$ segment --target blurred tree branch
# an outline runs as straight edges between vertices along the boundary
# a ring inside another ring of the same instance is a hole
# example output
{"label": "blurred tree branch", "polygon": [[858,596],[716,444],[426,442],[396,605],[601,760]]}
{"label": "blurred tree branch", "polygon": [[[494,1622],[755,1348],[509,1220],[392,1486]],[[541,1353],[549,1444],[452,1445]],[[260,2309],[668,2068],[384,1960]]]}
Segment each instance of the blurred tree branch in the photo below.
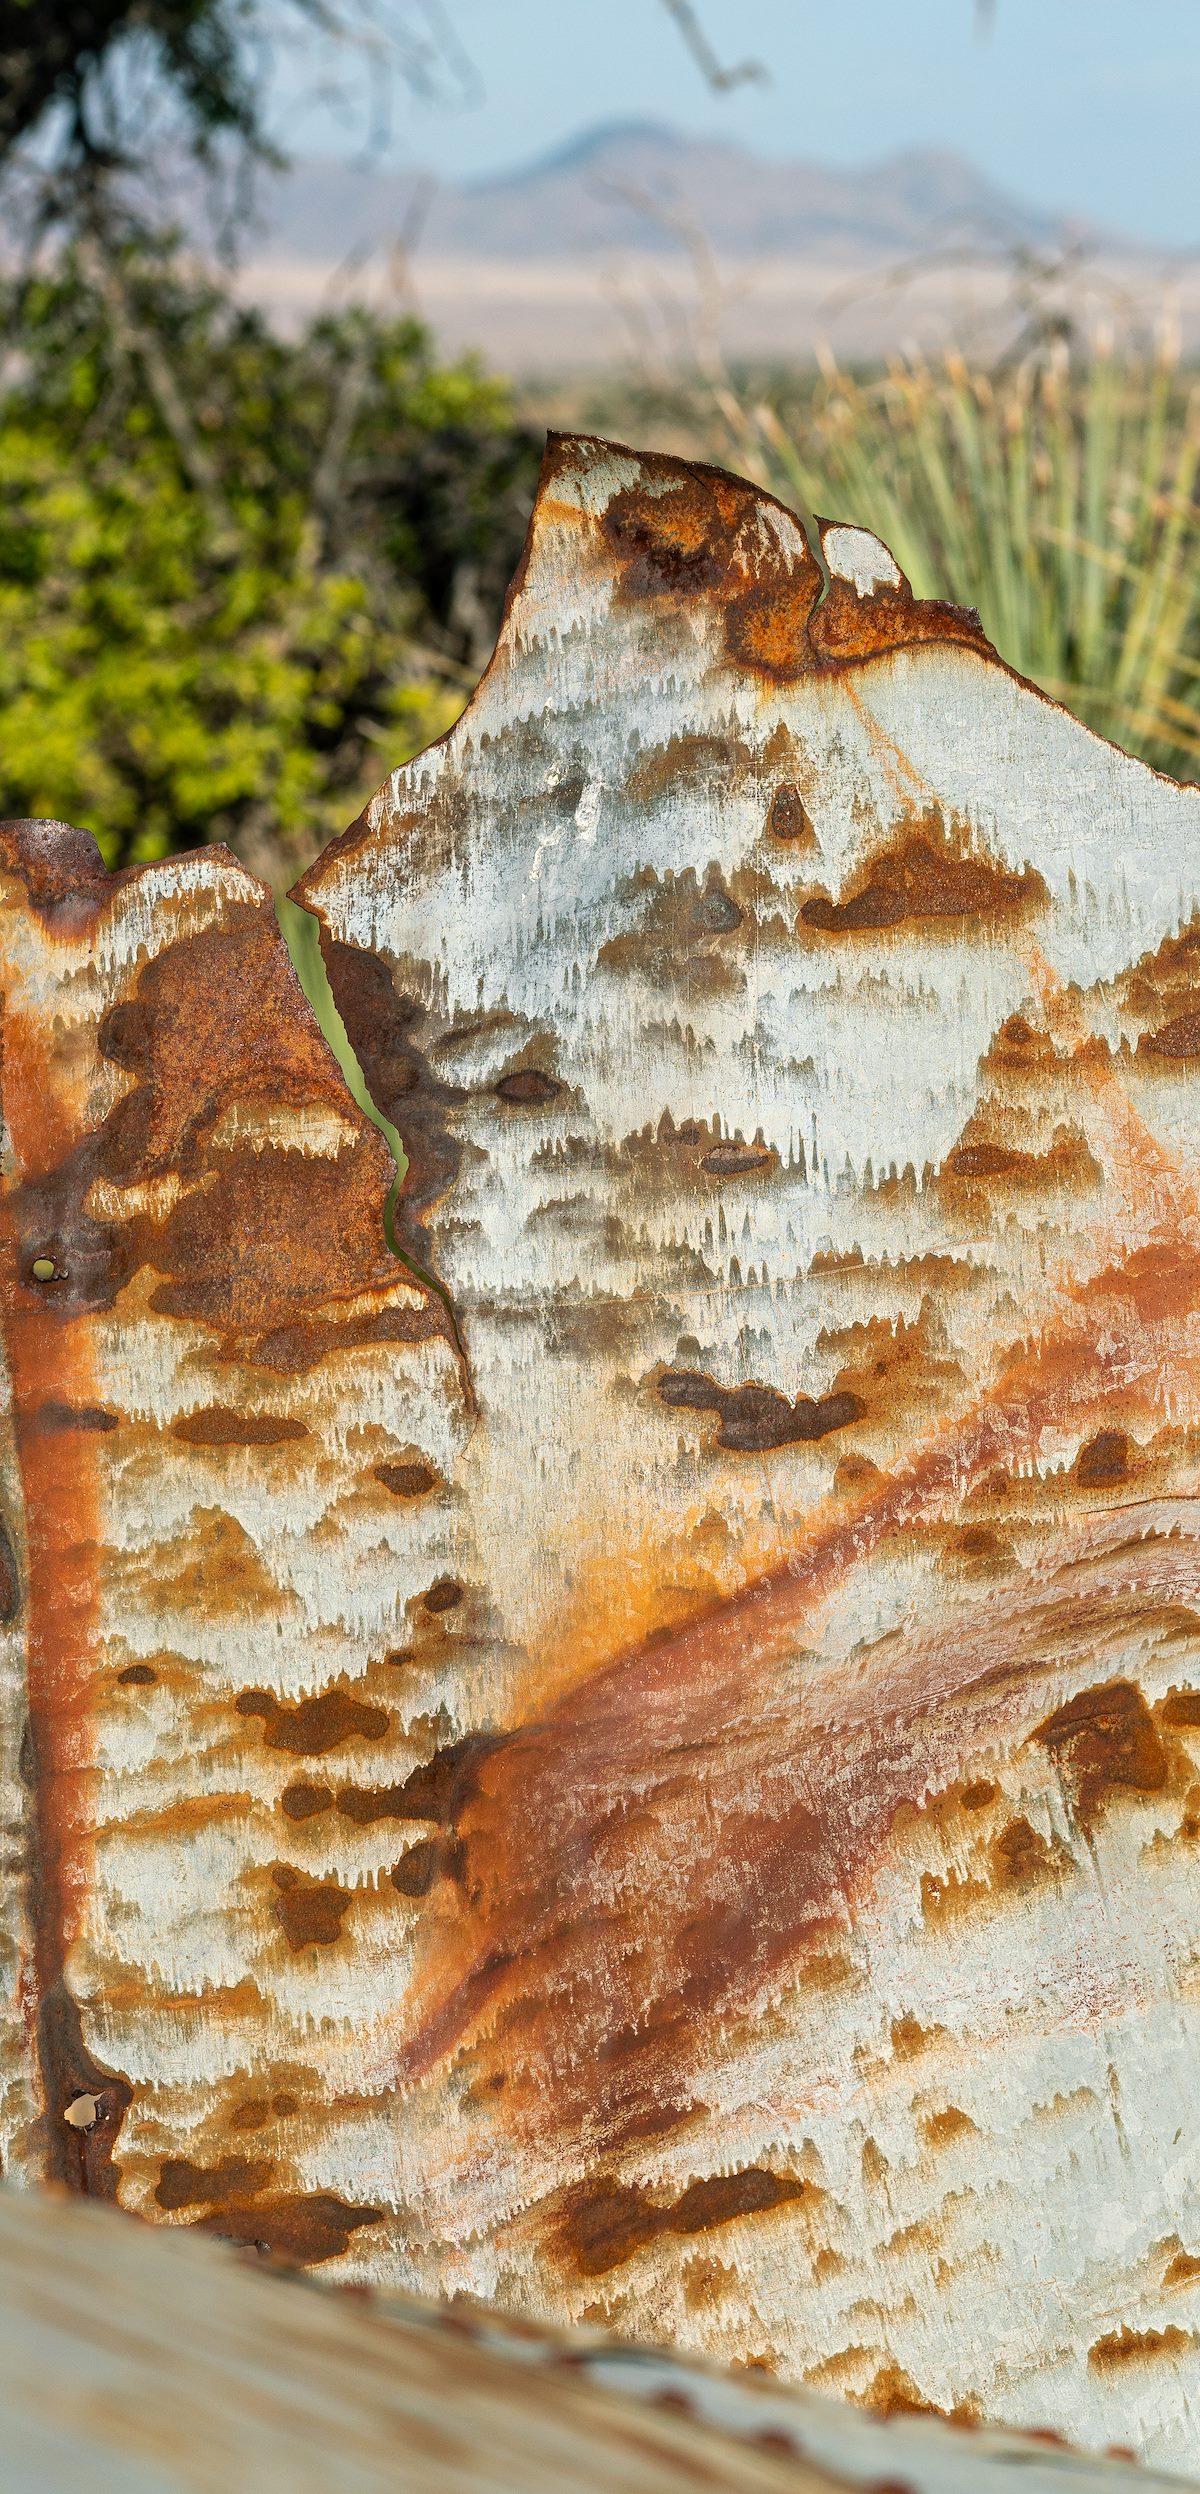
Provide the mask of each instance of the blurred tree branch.
{"label": "blurred tree branch", "polygon": [[708,84],[717,92],[726,92],[740,84],[750,82],[767,83],[768,73],[760,62],[749,59],[727,66],[723,66],[707,38],[692,0],[662,0],[662,4],[677,26],[692,57]]}

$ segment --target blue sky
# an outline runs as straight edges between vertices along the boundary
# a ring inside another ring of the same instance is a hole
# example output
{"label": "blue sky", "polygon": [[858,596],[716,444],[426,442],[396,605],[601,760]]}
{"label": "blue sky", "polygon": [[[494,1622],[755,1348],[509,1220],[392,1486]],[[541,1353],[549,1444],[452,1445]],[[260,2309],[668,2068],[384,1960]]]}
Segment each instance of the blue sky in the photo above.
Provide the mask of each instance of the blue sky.
{"label": "blue sky", "polygon": [[[994,0],[990,33],[982,34],[970,0],[696,0],[711,45],[727,62],[756,54],[771,71],[771,83],[714,97],[692,63],[659,0],[437,0],[480,74],[480,100],[456,108],[416,107],[397,92],[388,158],[427,164],[446,179],[511,169],[601,120],[649,116],[700,132],[725,131],[765,154],[852,164],[912,143],[953,146],[1028,200],[1167,243],[1200,245],[1200,5],[1197,0]],[[316,102],[300,108],[311,70],[292,43],[276,74],[278,127],[294,152],[352,152],[362,141],[361,113],[344,126]]]}

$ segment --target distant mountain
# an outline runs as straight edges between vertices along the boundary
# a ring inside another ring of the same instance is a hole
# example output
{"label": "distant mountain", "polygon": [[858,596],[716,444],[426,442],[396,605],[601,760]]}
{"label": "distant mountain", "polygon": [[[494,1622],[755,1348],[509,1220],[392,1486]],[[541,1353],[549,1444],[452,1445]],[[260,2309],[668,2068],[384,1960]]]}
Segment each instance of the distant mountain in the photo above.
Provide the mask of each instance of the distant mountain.
{"label": "distant mountain", "polygon": [[[550,156],[509,174],[461,185],[433,185],[429,176],[318,159],[297,165],[263,191],[257,250],[325,263],[405,231],[419,238],[420,256],[544,261],[615,250],[660,252],[682,247],[681,225],[699,229],[718,253],[739,258],[890,259],[943,247],[988,242],[1051,247],[1084,235],[1084,229],[1022,203],[980,175],[963,157],[936,149],[907,149],[857,170],[765,159],[726,139],[688,137],[655,122],[626,122],[589,129]],[[1092,230],[1084,238],[1113,249],[1115,238]]]}

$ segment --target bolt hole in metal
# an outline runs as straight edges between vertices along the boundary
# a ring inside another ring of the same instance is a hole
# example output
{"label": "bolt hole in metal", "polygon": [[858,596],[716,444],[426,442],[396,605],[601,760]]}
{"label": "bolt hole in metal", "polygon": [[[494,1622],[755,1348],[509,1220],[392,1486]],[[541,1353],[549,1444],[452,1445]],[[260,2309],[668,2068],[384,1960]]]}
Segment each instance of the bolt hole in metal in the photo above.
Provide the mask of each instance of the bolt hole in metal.
{"label": "bolt hole in metal", "polygon": [[33,1280],[42,1286],[57,1280],[65,1278],[52,1256],[41,1254],[33,1259],[31,1270]]}

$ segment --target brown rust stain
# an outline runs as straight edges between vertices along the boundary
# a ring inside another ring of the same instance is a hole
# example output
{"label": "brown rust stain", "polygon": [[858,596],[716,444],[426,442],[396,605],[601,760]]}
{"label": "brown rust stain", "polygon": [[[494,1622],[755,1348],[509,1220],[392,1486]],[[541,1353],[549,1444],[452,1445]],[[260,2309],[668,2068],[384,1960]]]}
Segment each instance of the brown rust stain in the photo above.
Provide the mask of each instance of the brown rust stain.
{"label": "brown rust stain", "polygon": [[155,2200],[162,2209],[171,2211],[220,2203],[233,2195],[244,2196],[253,2195],[265,2189],[276,2169],[271,2161],[232,2157],[224,2158],[215,2166],[202,2166],[185,2156],[164,2159],[155,2191]]}
{"label": "brown rust stain", "polygon": [[285,1789],[280,1798],[280,1804],[286,1816],[297,1823],[301,1823],[334,1807],[334,1793],[329,1785],[306,1781],[297,1781]]}
{"label": "brown rust stain", "polygon": [[1074,1477],[1082,1487],[1109,1487],[1123,1483],[1129,1478],[1131,1446],[1128,1435],[1122,1430],[1110,1428],[1098,1432],[1080,1448],[1074,1467]]}
{"label": "brown rust stain", "polygon": [[1018,920],[1047,905],[1049,895],[1042,876],[1029,864],[1016,872],[970,846],[967,831],[948,827],[941,811],[932,808],[870,860],[843,895],[814,894],[801,905],[798,931],[836,937],[881,933],[907,926],[973,928]]}
{"label": "brown rust stain", "polygon": [[817,2185],[803,2179],[774,2173],[762,2167],[753,2167],[694,2181],[674,2200],[658,2203],[642,2188],[609,2177],[574,2187],[559,2205],[555,2222],[558,2240],[571,2265],[583,2278],[604,2274],[628,2261],[635,2253],[665,2235],[688,2236],[705,2233],[743,2216],[764,2214],[792,2202],[818,2203],[825,2196]]}
{"label": "brown rust stain", "polygon": [[743,928],[745,912],[729,891],[717,866],[711,865],[701,883],[693,867],[660,878],[652,869],[643,870],[628,893],[638,912],[637,923],[605,941],[597,952],[597,966],[623,974],[636,973],[651,985],[670,992],[682,987],[694,1001],[729,993],[743,986],[743,976],[727,940]]}
{"label": "brown rust stain", "polygon": [[947,1155],[938,1174],[938,1186],[943,1195],[952,1196],[995,1188],[1002,1192],[1099,1188],[1104,1174],[1082,1134],[1068,1125],[1057,1128],[1047,1151],[1035,1152],[992,1140],[986,1109],[970,1118],[959,1141]]}
{"label": "brown rust stain", "polygon": [[407,1500],[422,1497],[439,1485],[438,1476],[429,1465],[419,1460],[378,1463],[374,1468],[374,1477],[393,1496]]}
{"label": "brown rust stain", "polygon": [[1030,1737],[1048,1750],[1073,1783],[1079,1820],[1086,1827],[1091,1826],[1118,1793],[1156,1794],[1166,1787],[1169,1770],[1169,1758],[1141,1688],[1127,1680],[1116,1680],[1078,1694],[1040,1723]]}
{"label": "brown rust stain", "polygon": [[669,1410],[686,1410],[717,1415],[719,1424],[711,1443],[721,1450],[753,1454],[796,1444],[815,1442],[860,1420],[866,1408],[855,1393],[837,1392],[815,1399],[801,1394],[793,1404],[778,1390],[753,1381],[734,1388],[722,1388],[705,1372],[669,1369],[658,1375],[657,1397]]}
{"label": "brown rust stain", "polygon": [[930,2415],[946,2416],[947,2411],[923,2395],[907,2372],[897,2364],[893,2362],[880,2367],[868,2387],[860,2394],[862,2403],[881,2416]]}
{"label": "brown rust stain", "polygon": [[1138,2329],[1123,2323],[1118,2329],[1103,2334],[1088,2349],[1088,2366],[1097,2372],[1118,2371],[1132,2364],[1145,2363],[1182,2355],[1195,2344],[1194,2334],[1172,2323],[1160,2328]]}
{"label": "brown rust stain", "polygon": [[[64,1980],[67,1955],[78,1934],[91,1878],[92,1694],[100,1517],[97,1433],[85,1429],[54,1435],[36,1425],[47,1402],[69,1410],[95,1407],[95,1382],[88,1339],[77,1318],[79,1295],[73,1280],[43,1288],[31,1276],[32,1258],[46,1243],[29,1233],[28,1207],[39,1202],[54,1171],[75,1152],[86,1111],[78,1080],[56,1054],[54,1034],[15,1011],[6,998],[2,1029],[6,1119],[15,1171],[0,1190],[0,1311],[11,1386],[25,1519],[25,1631],[32,1825],[33,1972],[39,2060],[46,2107],[44,2169],[48,2177],[99,2197],[116,2195],[112,2153],[131,2091],[124,2080],[98,2063],[84,2046],[78,2007]],[[20,825],[0,831],[0,868],[12,874],[35,912],[73,938],[95,909],[94,886],[108,881],[88,835],[72,835],[70,842],[45,839],[60,828]],[[99,2118],[84,2131],[65,2124],[64,2107],[82,2092],[96,2098]],[[20,1591],[15,1563],[6,1586],[16,1616]]]}
{"label": "brown rust stain", "polygon": [[[270,2191],[276,2168],[272,2160],[228,2157],[209,2167],[181,2157],[164,2159],[154,2196],[160,2209],[173,2215],[190,2209],[207,2212],[191,2221],[232,2241],[251,2244],[287,2263],[315,2267],[344,2254],[355,2232],[382,2222],[381,2209],[349,2202],[330,2192]],[[276,2098],[275,2111],[286,2099]]]}
{"label": "brown rust stain", "polygon": [[342,1924],[353,1895],[333,1880],[322,1881],[310,1878],[289,1864],[277,1864],[271,1874],[277,1893],[272,1910],[292,1949],[335,1944],[341,1936]]}
{"label": "brown rust stain", "polygon": [[186,1443],[204,1446],[271,1446],[305,1438],[310,1434],[306,1424],[295,1418],[273,1413],[244,1411],[222,1406],[210,1406],[182,1417],[172,1424],[172,1434]]}
{"label": "brown rust stain", "polygon": [[818,850],[819,844],[814,826],[798,787],[792,782],[782,782],[775,788],[767,814],[766,829],[769,836],[793,844],[797,851]]}
{"label": "brown rust stain", "polygon": [[921,2133],[929,2146],[939,2148],[952,2144],[955,2140],[977,2134],[977,2125],[967,2113],[957,2106],[951,2105],[922,2118]]}
{"label": "brown rust stain", "polygon": [[1025,1816],[1019,1814],[1010,1819],[991,1841],[990,1853],[995,1882],[998,1888],[1026,1892],[1063,1873],[1072,1866],[1068,1854],[1034,1828]]}
{"label": "brown rust stain", "polygon": [[387,1709],[360,1700],[342,1688],[333,1688],[319,1695],[288,1704],[267,1690],[245,1690],[236,1699],[236,1710],[240,1716],[261,1718],[265,1727],[263,1736],[266,1746],[300,1756],[323,1756],[349,1739],[382,1740],[391,1721]]}
{"label": "brown rust stain", "polygon": [[1200,1689],[1172,1687],[1162,1704],[1161,1717],[1164,1724],[1176,1728],[1200,1728]]}
{"label": "brown rust stain", "polygon": [[[666,2096],[674,2097],[709,2036],[830,1935],[902,1805],[928,1787],[931,1738],[948,1762],[962,1753],[964,1693],[979,1674],[979,1705],[1003,1664],[975,1662],[951,1643],[937,1670],[959,1694],[953,1721],[930,1713],[929,1686],[920,1687],[921,1742],[912,1750],[903,1704],[858,1745],[780,1713],[774,1679],[815,1603],[886,1538],[959,1501],[972,1481],[1014,1469],[1048,1426],[1069,1427],[1108,1399],[1111,1362],[1144,1345],[1143,1291],[1132,1252],[1105,1274],[1106,1343],[1097,1345],[1090,1285],[1068,1284],[1064,1315],[1008,1358],[995,1382],[859,1496],[818,1506],[779,1568],[564,1685],[476,1770],[474,1790],[455,1821],[465,1849],[468,1911],[429,1926],[416,2024],[396,2063],[403,2084],[422,2076],[466,2038],[485,2070],[493,2049],[479,2023],[511,2015],[521,2026],[521,2084],[505,2087],[506,2116],[518,2134],[553,2115],[567,2135],[617,2143]],[[637,1859],[636,1893],[657,1896],[654,1923],[610,1911],[615,1862],[631,1844]],[[1106,1744],[1106,1773],[1159,1773],[1137,1727],[1127,1766],[1120,1742]],[[1046,1718],[1068,1766],[1086,1735],[1078,1718]],[[761,1721],[745,1679],[745,1654],[755,1654]],[[654,1723],[654,1747],[631,1743],[631,1726]],[[1028,1631],[1040,1654],[1048,1630],[1034,1610]],[[756,1779],[753,1811],[743,1798],[748,1773]],[[714,1858],[711,1831],[716,1811],[723,1837]],[[1060,1603],[1065,1625],[1079,1609]]]}

